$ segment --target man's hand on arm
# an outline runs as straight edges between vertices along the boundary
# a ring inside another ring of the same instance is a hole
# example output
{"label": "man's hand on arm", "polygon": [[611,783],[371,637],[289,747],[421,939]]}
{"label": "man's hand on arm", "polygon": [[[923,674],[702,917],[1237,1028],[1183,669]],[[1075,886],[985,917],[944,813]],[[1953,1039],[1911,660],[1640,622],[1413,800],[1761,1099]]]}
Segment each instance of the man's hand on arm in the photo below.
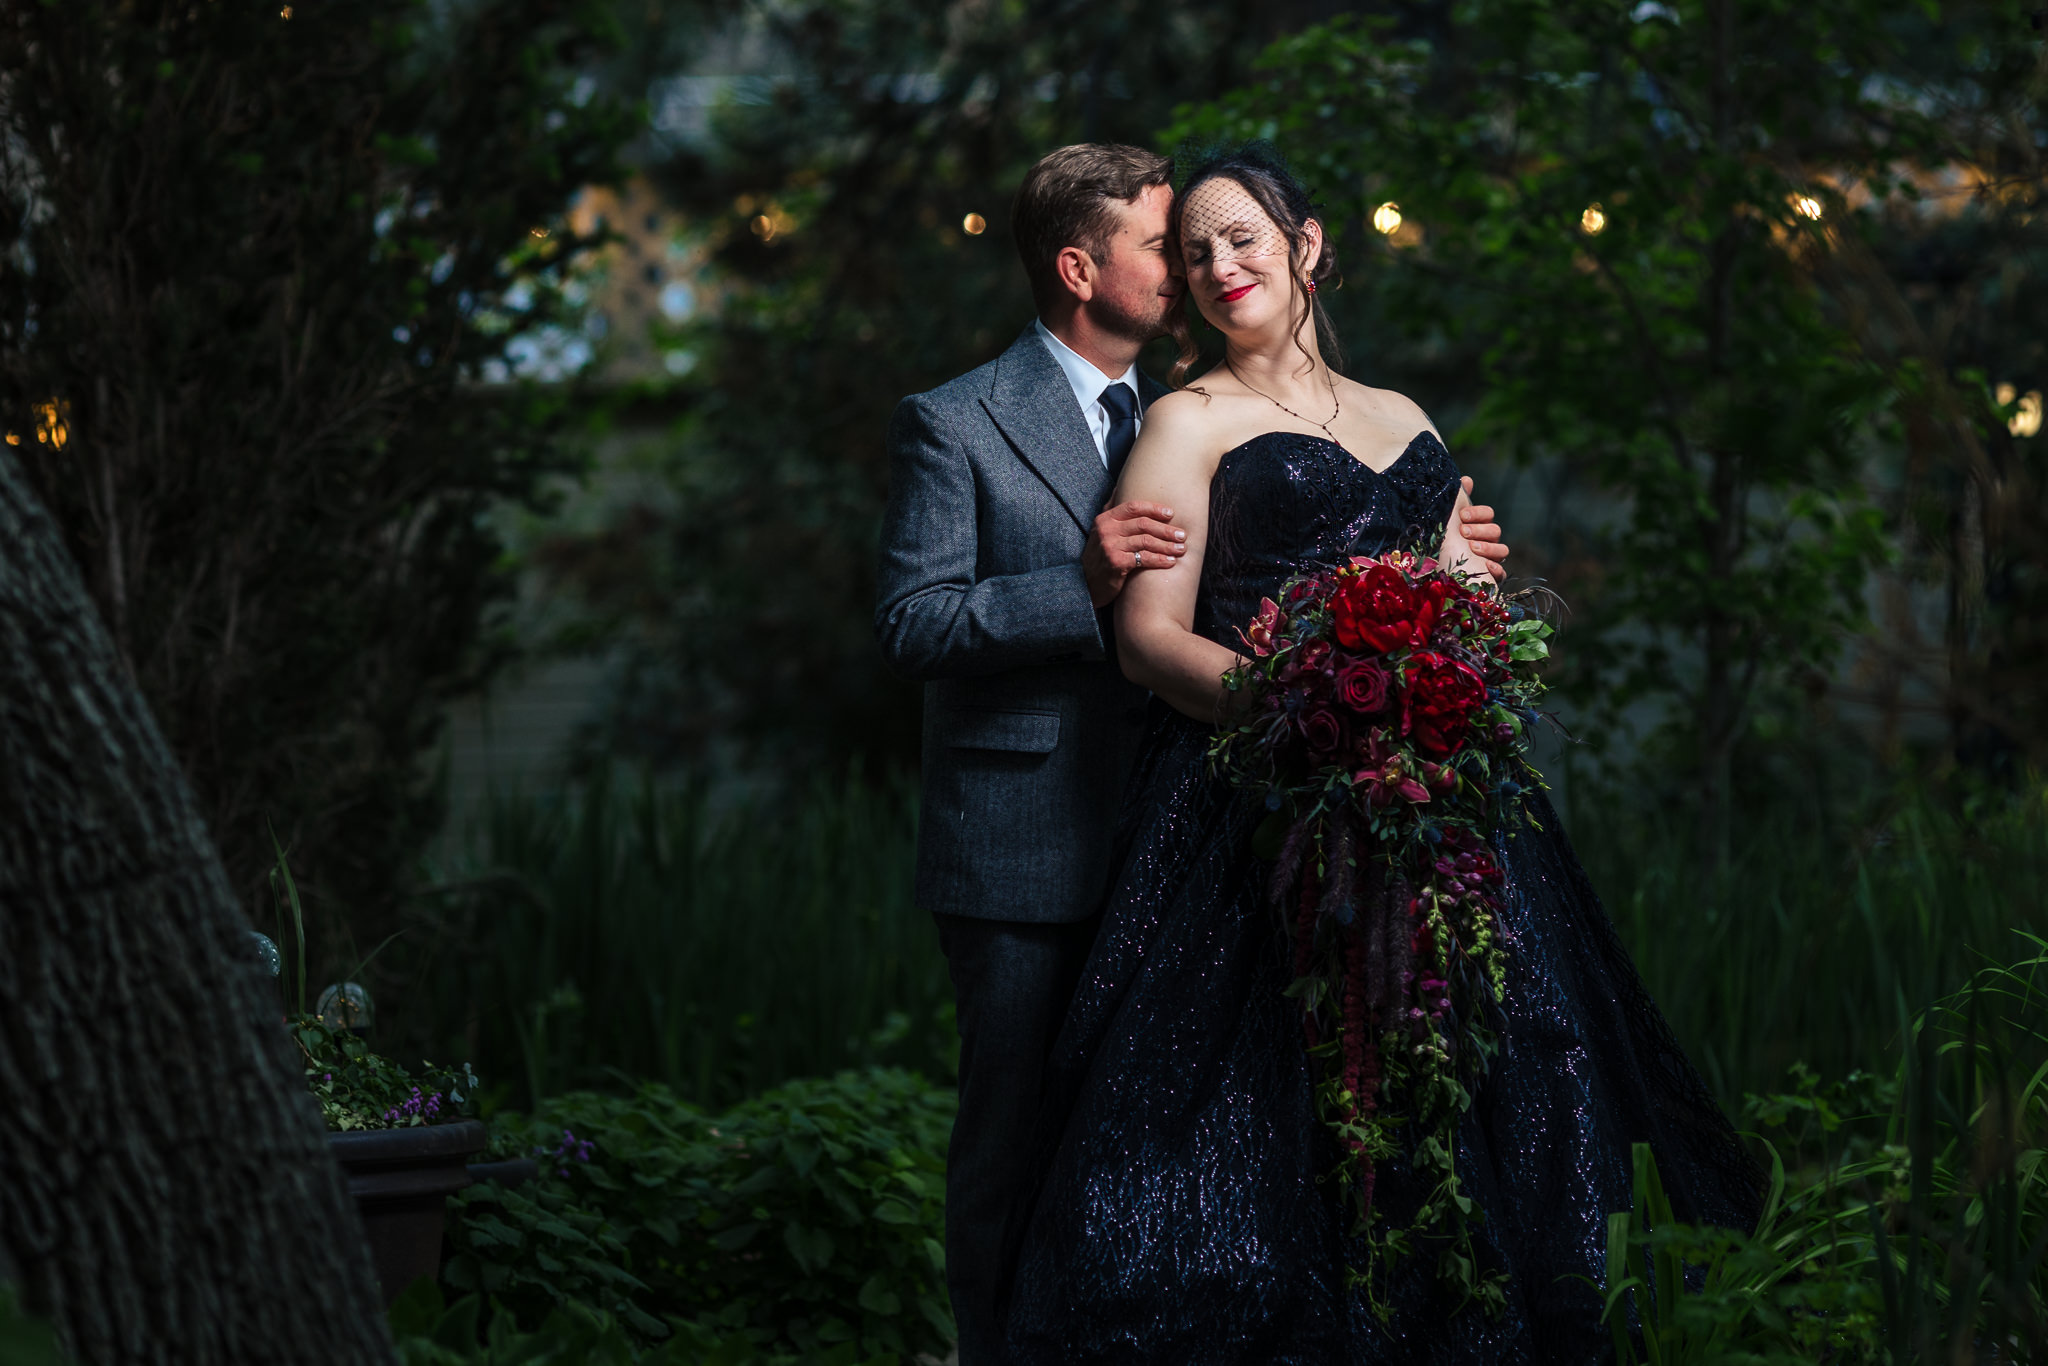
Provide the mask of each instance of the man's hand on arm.
{"label": "man's hand on arm", "polygon": [[1104,511],[1095,520],[1082,553],[1082,566],[1093,604],[1100,609],[1115,600],[1132,572],[1174,567],[1185,552],[1185,532],[1171,526],[1172,509],[1154,503],[1126,502]]}
{"label": "man's hand on arm", "polygon": [[[1482,559],[1488,572],[1497,583],[1506,577],[1504,562],[1511,551],[1503,541],[1501,529],[1495,520],[1495,510],[1489,505],[1467,505],[1459,510],[1460,531],[1473,553]],[[1473,479],[1465,475],[1460,481],[1468,498],[1473,490]]]}

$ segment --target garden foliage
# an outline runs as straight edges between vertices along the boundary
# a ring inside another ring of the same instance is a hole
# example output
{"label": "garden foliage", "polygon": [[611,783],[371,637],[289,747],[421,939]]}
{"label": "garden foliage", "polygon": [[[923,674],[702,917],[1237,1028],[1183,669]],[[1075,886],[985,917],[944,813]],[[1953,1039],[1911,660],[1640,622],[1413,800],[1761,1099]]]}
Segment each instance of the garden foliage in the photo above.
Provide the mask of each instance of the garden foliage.
{"label": "garden foliage", "polygon": [[455,1069],[423,1064],[417,1075],[402,1065],[373,1051],[365,1040],[346,1030],[336,1030],[317,1016],[299,1015],[288,1018],[285,1024],[303,1060],[306,1085],[319,1104],[328,1129],[333,1132],[416,1127],[459,1120],[470,1115],[477,1081],[467,1064]]}
{"label": "garden foliage", "polygon": [[[1448,400],[1473,405],[1455,440],[1464,453],[1535,464],[1593,508],[1558,583],[1574,606],[1558,681],[1594,707],[1602,738],[1620,738],[1624,721],[1664,720],[1661,756],[1690,783],[1718,858],[1743,746],[1761,763],[1790,743],[1836,679],[1844,639],[1867,624],[1871,570],[1901,554],[1930,582],[1949,584],[1950,657],[1920,646],[1926,628],[1902,583],[1887,604],[1887,641],[1864,659],[1881,713],[1880,746],[1900,743],[1902,686],[1926,686],[2019,749],[2040,745],[2040,716],[1989,704],[1986,584],[2033,592],[2032,550],[1988,509],[2038,510],[2040,481],[1983,382],[1986,363],[2038,374],[2039,336],[2009,312],[2010,295],[2042,248],[2040,46],[2019,3],[1945,9],[1842,0],[1820,6],[1474,0],[1427,19],[1419,9],[1313,27],[1273,46],[1256,82],[1181,119],[1173,134],[1203,141],[1271,137],[1320,192],[1354,292],[1334,300],[1380,351],[1435,357]],[[1945,509],[1944,558],[1927,556],[1929,500]],[[1950,182],[1983,187],[1951,202],[1928,202],[1927,188]],[[1950,254],[1964,232],[1991,254]],[[2012,640],[2033,629],[2005,613]]]}
{"label": "garden foliage", "polygon": [[1146,0],[1097,0],[1081,23],[1059,6],[958,4],[958,0],[798,0],[748,8],[730,31],[706,36],[702,10],[651,7],[641,50],[668,64],[643,74],[666,77],[714,49],[774,53],[772,65],[735,77],[697,136],[663,130],[650,140],[649,175],[690,220],[720,299],[668,339],[695,361],[679,388],[690,412],[644,445],[645,493],[618,502],[598,528],[564,528],[539,548],[535,560],[620,661],[600,738],[613,751],[667,765],[745,745],[751,756],[806,764],[856,753],[907,764],[917,753],[917,690],[891,677],[873,641],[875,544],[887,484],[883,432],[894,404],[998,355],[1033,314],[1010,230],[1010,201],[1026,167],[1052,147],[1083,139],[1146,143],[1177,103],[1227,87],[1288,14],[1253,0],[1189,0],[1166,11]]}
{"label": "garden foliage", "polygon": [[479,1185],[456,1198],[445,1283],[454,1293],[487,1295],[510,1310],[521,1330],[538,1331],[551,1315],[581,1306],[609,1314],[632,1342],[743,1343],[759,1355],[944,1356],[954,1334],[943,1281],[944,1152],[953,1114],[953,1094],[901,1070],[877,1069],[791,1083],[718,1115],[699,1110],[652,1083],[624,1096],[575,1093],[552,1098],[529,1115],[494,1119],[494,1149],[501,1155],[537,1155],[543,1169],[538,1182],[510,1189]]}
{"label": "garden foliage", "polygon": [[878,1063],[950,1078],[957,1048],[950,983],[930,918],[911,904],[916,795],[905,782],[824,781],[765,796],[723,800],[701,785],[657,782],[616,771],[576,790],[540,798],[494,797],[468,849],[439,866],[438,893],[419,902],[413,930],[391,950],[423,984],[411,994],[415,1052],[467,1057],[491,1084],[495,1101],[525,1106],[562,1090],[614,1085],[619,1074],[663,1083],[690,1103],[721,1109],[792,1078]]}
{"label": "garden foliage", "polygon": [[1800,1162],[1790,1173],[1778,1162],[1768,1207],[1755,1232],[1690,1228],[1675,1222],[1647,1147],[1636,1148],[1636,1208],[1610,1216],[1608,1305],[1620,1363],[1680,1366],[1709,1363],[1780,1366],[1817,1361],[1872,1364],[2033,1362],[2048,1358],[2048,1182],[2040,1139],[2048,1118],[2048,939],[2023,934],[2014,960],[1983,968],[1963,989],[1917,1015],[1898,1007],[1899,1062],[1889,1080],[1857,1075],[1824,1087],[1809,1069],[1794,1069],[1792,1093],[1749,1098],[1748,1112]]}
{"label": "garden foliage", "polygon": [[194,789],[235,887],[254,905],[271,859],[265,818],[294,850],[303,880],[347,913],[322,920],[336,940],[375,943],[396,918],[395,895],[439,815],[423,766],[447,699],[484,675],[498,653],[483,634],[488,609],[509,583],[486,509],[537,498],[543,477],[572,465],[555,440],[560,401],[475,382],[551,322],[549,282],[583,249],[557,222],[578,186],[606,179],[631,123],[622,107],[576,80],[609,39],[609,10],[597,0],[394,1],[377,4],[68,0],[0,7],[0,428],[60,525],[101,615]]}

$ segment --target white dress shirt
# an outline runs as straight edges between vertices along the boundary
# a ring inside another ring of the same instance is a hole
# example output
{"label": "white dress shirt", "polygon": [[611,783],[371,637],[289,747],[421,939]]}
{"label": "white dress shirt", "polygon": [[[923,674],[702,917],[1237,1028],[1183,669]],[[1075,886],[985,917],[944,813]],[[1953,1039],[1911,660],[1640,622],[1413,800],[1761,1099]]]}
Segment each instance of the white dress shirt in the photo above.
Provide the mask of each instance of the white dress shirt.
{"label": "white dress shirt", "polygon": [[1143,430],[1143,400],[1138,385],[1138,369],[1133,363],[1123,375],[1110,380],[1097,367],[1070,348],[1048,329],[1041,320],[1034,323],[1037,334],[1068,379],[1081,410],[1088,424],[1100,457],[1107,465],[1106,440],[1113,419],[1100,401],[1101,394],[1111,384],[1120,383],[1129,387],[1138,405],[1138,429]]}

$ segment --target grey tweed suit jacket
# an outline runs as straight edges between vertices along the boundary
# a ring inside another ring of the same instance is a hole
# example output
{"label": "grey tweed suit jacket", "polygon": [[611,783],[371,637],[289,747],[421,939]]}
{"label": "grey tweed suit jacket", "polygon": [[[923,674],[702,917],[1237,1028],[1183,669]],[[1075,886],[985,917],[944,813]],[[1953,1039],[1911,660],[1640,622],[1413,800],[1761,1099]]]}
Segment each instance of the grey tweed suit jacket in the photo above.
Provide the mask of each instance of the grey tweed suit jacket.
{"label": "grey tweed suit jacket", "polygon": [[[922,801],[914,896],[928,912],[1013,921],[1065,924],[1097,912],[1107,890],[1118,807],[1142,727],[1146,693],[1122,678],[1107,613],[1094,610],[1079,562],[1087,531],[1110,493],[1110,480],[1069,382],[1029,327],[999,358],[930,392],[902,400],[889,426],[890,486],[881,542],[876,631],[888,660],[903,675],[924,682]],[[1143,377],[1140,400],[1149,405],[1165,388]]]}

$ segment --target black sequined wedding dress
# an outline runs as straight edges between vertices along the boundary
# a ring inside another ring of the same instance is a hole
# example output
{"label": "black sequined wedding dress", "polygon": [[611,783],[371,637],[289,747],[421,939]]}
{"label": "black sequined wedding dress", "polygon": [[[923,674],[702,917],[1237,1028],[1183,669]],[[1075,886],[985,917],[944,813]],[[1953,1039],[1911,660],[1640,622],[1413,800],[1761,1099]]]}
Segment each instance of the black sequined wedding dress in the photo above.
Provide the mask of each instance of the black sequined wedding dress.
{"label": "black sequined wedding dress", "polygon": [[[1159,705],[1124,808],[1121,876],[1051,1063],[1037,1175],[1011,1226],[1007,1324],[1015,1360],[1025,1363],[1472,1363],[1589,1363],[1607,1358],[1609,1334],[1598,1322],[1607,1215],[1631,1206],[1630,1144],[1650,1141],[1680,1218],[1747,1228],[1757,1216],[1758,1175],[1646,993],[1546,802],[1535,802],[1544,832],[1520,831],[1503,841],[1511,957],[1503,1048],[1459,1134],[1462,1184],[1484,1214],[1474,1240],[1484,1270],[1504,1271],[1510,1281],[1505,1313],[1461,1312],[1436,1285],[1432,1250],[1397,1262],[1385,1323],[1345,1283],[1349,1213],[1323,1179],[1336,1162],[1333,1142],[1312,1112],[1310,1068],[1278,920],[1262,901],[1266,869],[1249,848],[1264,805],[1207,774],[1208,729]],[[1196,629],[1227,642],[1267,596],[1305,566],[1385,551],[1450,515],[1459,476],[1446,449],[1425,431],[1387,471],[1373,471],[1325,439],[1271,432],[1225,454],[1215,475]],[[1377,1205],[1397,1218],[1403,1172],[1384,1166]]]}

